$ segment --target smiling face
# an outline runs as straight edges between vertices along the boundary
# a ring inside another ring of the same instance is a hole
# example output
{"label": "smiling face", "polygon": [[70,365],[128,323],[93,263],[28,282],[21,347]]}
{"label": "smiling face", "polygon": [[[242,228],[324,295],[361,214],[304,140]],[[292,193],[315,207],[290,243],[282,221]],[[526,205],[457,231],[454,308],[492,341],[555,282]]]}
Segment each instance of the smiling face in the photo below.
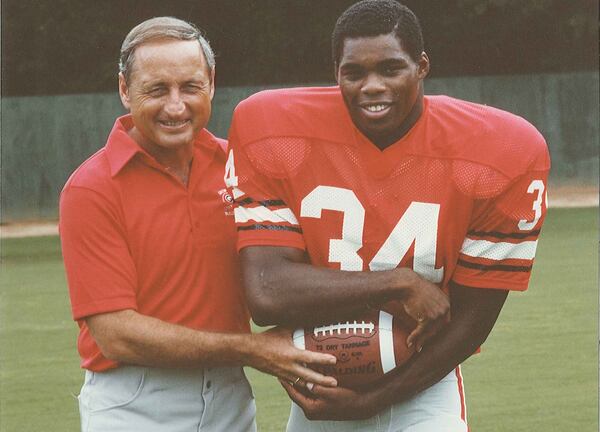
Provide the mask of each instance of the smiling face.
{"label": "smiling face", "polygon": [[416,63],[404,49],[394,33],[371,37],[348,38],[344,40],[342,54],[336,71],[338,83],[351,117],[357,128],[374,143],[383,148],[399,139],[419,118],[422,98],[422,82],[429,70],[429,60],[424,52]]}
{"label": "smiling face", "polygon": [[199,43],[195,40],[185,41],[170,39],[163,39],[142,44],[134,51],[135,59],[128,84],[123,75],[119,74],[119,91],[122,102],[132,115],[134,127],[129,133],[139,144],[151,154],[158,158],[162,155],[185,153],[191,154],[194,140],[200,130],[207,125],[211,112],[211,102],[214,92],[214,81],[212,73],[207,65]]}

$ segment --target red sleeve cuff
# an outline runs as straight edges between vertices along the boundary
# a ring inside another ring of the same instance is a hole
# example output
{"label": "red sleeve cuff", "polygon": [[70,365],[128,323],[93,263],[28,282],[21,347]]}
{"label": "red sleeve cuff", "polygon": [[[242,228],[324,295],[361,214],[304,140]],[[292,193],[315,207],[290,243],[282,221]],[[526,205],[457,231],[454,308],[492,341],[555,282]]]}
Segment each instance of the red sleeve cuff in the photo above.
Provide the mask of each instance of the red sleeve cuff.
{"label": "red sleeve cuff", "polygon": [[120,310],[130,309],[137,310],[136,298],[127,296],[129,297],[120,296],[122,297],[116,297],[94,301],[73,306],[72,312],[74,320],[79,320],[89,316],[103,313],[119,311]]}

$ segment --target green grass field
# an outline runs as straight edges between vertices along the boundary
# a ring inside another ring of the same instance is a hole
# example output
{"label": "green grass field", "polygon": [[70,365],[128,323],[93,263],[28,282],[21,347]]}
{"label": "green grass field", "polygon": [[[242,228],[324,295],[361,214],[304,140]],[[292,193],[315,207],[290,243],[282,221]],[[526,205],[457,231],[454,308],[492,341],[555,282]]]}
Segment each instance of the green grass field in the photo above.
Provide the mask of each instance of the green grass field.
{"label": "green grass field", "polygon": [[[511,294],[496,326],[480,354],[468,360],[463,368],[466,384],[469,419],[472,432],[524,431],[531,432],[598,432],[598,219],[598,208],[585,209],[551,209],[540,242],[535,269],[529,291]],[[71,319],[58,239],[54,237],[3,239],[0,296],[0,432],[55,431],[78,431],[78,418],[76,400],[82,378],[75,346],[77,328]],[[259,431],[284,431],[289,407],[287,397],[274,378],[249,370],[257,401]]]}

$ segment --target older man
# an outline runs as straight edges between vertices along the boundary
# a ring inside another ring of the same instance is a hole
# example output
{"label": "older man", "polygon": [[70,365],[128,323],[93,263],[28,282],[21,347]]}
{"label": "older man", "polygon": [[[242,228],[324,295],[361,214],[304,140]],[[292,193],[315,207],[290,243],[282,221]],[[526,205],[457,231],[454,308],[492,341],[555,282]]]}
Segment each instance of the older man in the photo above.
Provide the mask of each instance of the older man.
{"label": "older man", "polygon": [[77,346],[87,375],[79,399],[82,430],[123,431],[246,431],[255,429],[253,396],[241,366],[249,365],[292,382],[301,379],[333,386],[336,382],[303,366],[307,363],[332,363],[335,358],[299,351],[291,345],[289,332],[281,330],[253,335],[249,334],[248,315],[240,288],[235,246],[235,230],[222,178],[225,161],[224,143],[204,129],[209,119],[214,88],[215,61],[210,46],[193,25],[174,18],[165,17],[148,20],[133,28],[122,43],[118,89],[123,105],[131,113],[117,120],[105,146],[79,167],[65,185],[60,202],[60,232],[74,318],[81,328]]}

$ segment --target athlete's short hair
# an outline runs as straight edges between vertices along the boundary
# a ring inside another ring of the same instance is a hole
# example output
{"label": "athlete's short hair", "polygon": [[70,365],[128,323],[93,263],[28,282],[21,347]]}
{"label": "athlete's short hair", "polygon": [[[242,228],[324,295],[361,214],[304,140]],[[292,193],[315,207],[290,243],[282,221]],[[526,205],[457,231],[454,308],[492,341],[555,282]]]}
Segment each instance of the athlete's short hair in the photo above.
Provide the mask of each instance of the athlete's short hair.
{"label": "athlete's short hair", "polygon": [[214,53],[208,41],[197,27],[190,23],[174,17],[157,17],[147,20],[139,24],[132,29],[125,38],[121,47],[119,61],[119,72],[123,73],[126,82],[129,82],[134,60],[135,49],[142,44],[149,41],[167,38],[185,41],[190,40],[197,40],[200,44],[207,63],[211,71],[215,69],[215,58]]}
{"label": "athlete's short hair", "polygon": [[394,0],[364,0],[356,3],[345,10],[336,22],[332,35],[332,52],[334,65],[337,66],[341,57],[345,38],[370,37],[394,33],[400,42],[402,46],[414,61],[418,61],[424,49],[424,45],[421,27],[415,14],[406,6]]}

